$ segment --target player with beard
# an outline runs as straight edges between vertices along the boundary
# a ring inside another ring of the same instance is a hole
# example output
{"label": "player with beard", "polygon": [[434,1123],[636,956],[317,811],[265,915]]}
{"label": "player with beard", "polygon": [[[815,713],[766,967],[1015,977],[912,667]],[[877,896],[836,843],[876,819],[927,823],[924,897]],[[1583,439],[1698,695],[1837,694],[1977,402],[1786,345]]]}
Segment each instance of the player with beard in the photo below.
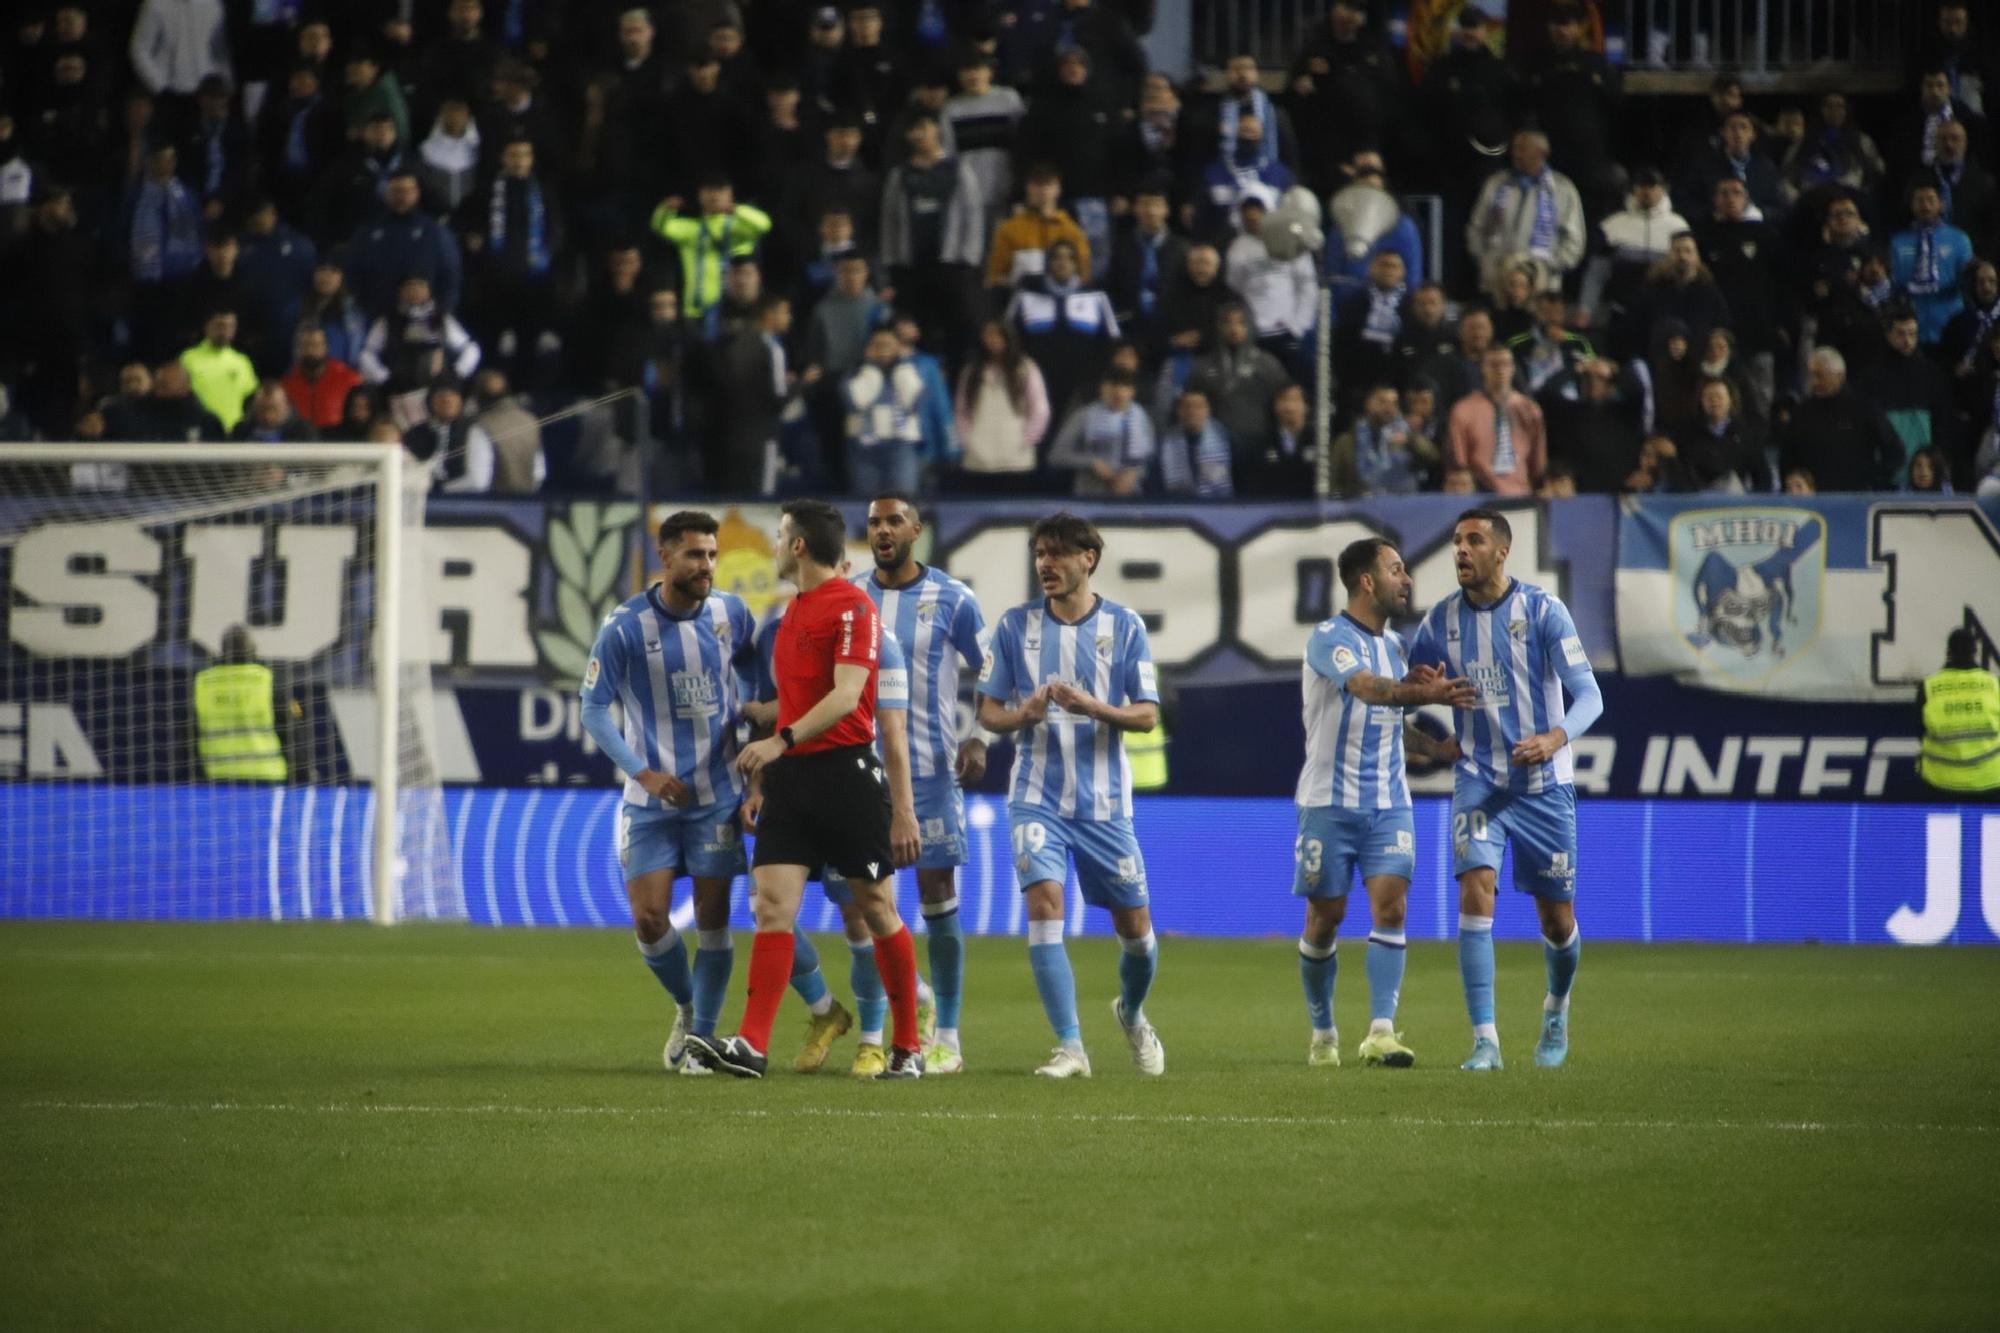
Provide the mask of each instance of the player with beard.
{"label": "player with beard", "polygon": [[[1475,1039],[1467,1070],[1499,1070],[1503,1065],[1494,1008],[1493,926],[1498,868],[1511,840],[1514,886],[1534,897],[1544,937],[1548,984],[1535,1060],[1540,1067],[1558,1067],[1567,1059],[1569,998],[1581,951],[1573,906],[1577,865],[1574,770],[1570,744],[1603,713],[1602,697],[1571,615],[1557,596],[1506,575],[1512,528],[1501,511],[1482,507],[1463,512],[1452,534],[1458,590],[1438,602],[1421,622],[1410,652],[1411,665],[1469,679],[1476,698],[1453,716],[1460,757],[1455,767],[1452,824],[1455,874],[1460,884],[1459,962]],[[1572,701],[1563,709],[1564,688]]]}
{"label": "player with beard", "polygon": [[1333,1011],[1337,935],[1357,869],[1369,898],[1373,923],[1365,956],[1371,1006],[1371,1028],[1357,1051],[1364,1064],[1409,1068],[1416,1060],[1393,1027],[1406,959],[1405,902],[1415,863],[1413,806],[1405,769],[1405,747],[1429,759],[1448,764],[1460,756],[1456,741],[1437,741],[1405,722],[1403,709],[1422,704],[1468,705],[1475,696],[1469,681],[1424,672],[1408,679],[1403,642],[1388,621],[1409,611],[1413,582],[1395,545],[1382,538],[1364,538],[1344,548],[1337,568],[1349,600],[1343,612],[1318,626],[1308,640],[1302,680],[1306,757],[1297,786],[1298,825],[1293,892],[1307,899],[1305,927],[1299,944],[1301,973],[1312,1029],[1308,1065],[1337,1067],[1341,1061]]}

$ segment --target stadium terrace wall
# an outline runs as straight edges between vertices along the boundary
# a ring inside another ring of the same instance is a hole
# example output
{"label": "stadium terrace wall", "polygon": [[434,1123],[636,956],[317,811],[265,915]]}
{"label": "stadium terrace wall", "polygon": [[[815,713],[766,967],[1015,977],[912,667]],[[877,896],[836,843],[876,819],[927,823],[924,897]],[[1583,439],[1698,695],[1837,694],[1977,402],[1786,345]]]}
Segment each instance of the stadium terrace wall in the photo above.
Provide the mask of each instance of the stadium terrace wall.
{"label": "stadium terrace wall", "polygon": [[[1893,944],[2000,944],[2000,809],[1856,802],[1579,801],[1579,912],[1594,940]],[[320,790],[303,799],[298,788],[130,786],[96,790],[77,784],[18,784],[6,796],[35,806],[25,845],[8,847],[0,916],[18,918],[324,920],[367,917],[369,788]],[[607,790],[454,788],[445,793],[446,820],[469,919],[490,925],[622,925],[627,909],[612,836],[618,794]],[[1286,936],[1298,929],[1301,908],[1290,892],[1296,816],[1281,798],[1140,798],[1135,820],[1146,853],[1155,923],[1169,935]],[[969,800],[970,862],[961,872],[962,920],[975,933],[1018,935],[1025,929],[1002,800],[977,795]],[[1448,801],[1418,798],[1418,870],[1409,899],[1408,929],[1416,939],[1448,939],[1456,928],[1457,896],[1448,874]],[[78,839],[80,826],[140,830],[168,819],[229,822],[243,832],[231,844],[236,862],[176,863],[142,837]],[[1525,902],[1510,899],[1497,917],[1501,937],[1533,938],[1537,920]],[[1108,917],[1085,909],[1072,881],[1070,929],[1076,934],[1108,931]],[[809,929],[838,930],[834,908],[815,892],[802,919]],[[906,919],[920,921],[913,877],[902,873],[899,897]],[[740,878],[732,911],[736,926],[751,926]],[[683,900],[675,922],[690,927],[690,908]]]}

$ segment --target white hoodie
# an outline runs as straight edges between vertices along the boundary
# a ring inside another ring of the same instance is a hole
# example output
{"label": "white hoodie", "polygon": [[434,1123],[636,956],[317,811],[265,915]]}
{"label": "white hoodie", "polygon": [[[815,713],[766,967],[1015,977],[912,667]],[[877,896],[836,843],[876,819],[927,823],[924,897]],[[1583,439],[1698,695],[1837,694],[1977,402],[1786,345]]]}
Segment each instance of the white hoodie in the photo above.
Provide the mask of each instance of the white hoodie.
{"label": "white hoodie", "polygon": [[1600,230],[1605,248],[1587,267],[1579,301],[1584,311],[1597,312],[1615,265],[1648,266],[1667,257],[1674,234],[1691,229],[1687,221],[1674,211],[1664,191],[1660,200],[1651,210],[1640,207],[1634,194],[1628,194],[1625,208],[1600,222]]}

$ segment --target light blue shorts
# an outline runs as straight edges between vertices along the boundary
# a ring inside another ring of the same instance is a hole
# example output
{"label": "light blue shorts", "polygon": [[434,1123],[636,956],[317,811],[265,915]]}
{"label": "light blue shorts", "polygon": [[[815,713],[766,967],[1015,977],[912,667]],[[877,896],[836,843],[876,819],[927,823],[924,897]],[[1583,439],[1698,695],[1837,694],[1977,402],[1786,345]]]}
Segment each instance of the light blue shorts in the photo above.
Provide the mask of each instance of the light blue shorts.
{"label": "light blue shorts", "polygon": [[1499,869],[1508,840],[1512,840],[1515,888],[1539,898],[1568,902],[1574,898],[1577,851],[1574,787],[1562,784],[1534,794],[1496,787],[1482,780],[1461,774],[1456,777],[1452,808],[1455,877],[1475,868]]}
{"label": "light blue shorts", "polygon": [[1036,805],[1010,804],[1009,812],[1018,883],[1023,890],[1044,879],[1066,884],[1069,861],[1074,860],[1079,886],[1087,904],[1105,908],[1135,908],[1149,905],[1144,859],[1130,819],[1090,821],[1062,817]]}
{"label": "light blue shorts", "polygon": [[747,865],[737,813],[741,799],[733,796],[710,805],[658,810],[623,804],[618,819],[618,852],[627,879],[666,868],[700,878],[729,878],[744,873]]}
{"label": "light blue shorts", "polygon": [[1413,810],[1409,807],[1359,810],[1333,806],[1299,807],[1293,894],[1306,897],[1342,897],[1350,892],[1357,869],[1363,880],[1381,875],[1394,875],[1407,881],[1413,877],[1415,860]]}
{"label": "light blue shorts", "polygon": [[964,865],[966,858],[966,822],[963,792],[951,771],[927,777],[912,777],[914,802],[922,848],[916,865],[922,869],[949,868]]}

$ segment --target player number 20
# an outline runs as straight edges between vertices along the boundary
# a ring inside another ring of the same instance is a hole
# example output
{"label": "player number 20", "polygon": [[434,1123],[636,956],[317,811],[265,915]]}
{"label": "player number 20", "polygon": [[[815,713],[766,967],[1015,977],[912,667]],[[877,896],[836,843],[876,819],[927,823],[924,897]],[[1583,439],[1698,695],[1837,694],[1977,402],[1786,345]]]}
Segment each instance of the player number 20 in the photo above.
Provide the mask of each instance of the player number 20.
{"label": "player number 20", "polygon": [[1484,841],[1487,837],[1488,824],[1485,812],[1477,810],[1455,814],[1453,818],[1453,836],[1455,843],[1469,840]]}
{"label": "player number 20", "polygon": [[1031,822],[1016,827],[1013,831],[1012,839],[1016,856],[1026,856],[1040,853],[1046,844],[1046,828],[1038,822]]}

